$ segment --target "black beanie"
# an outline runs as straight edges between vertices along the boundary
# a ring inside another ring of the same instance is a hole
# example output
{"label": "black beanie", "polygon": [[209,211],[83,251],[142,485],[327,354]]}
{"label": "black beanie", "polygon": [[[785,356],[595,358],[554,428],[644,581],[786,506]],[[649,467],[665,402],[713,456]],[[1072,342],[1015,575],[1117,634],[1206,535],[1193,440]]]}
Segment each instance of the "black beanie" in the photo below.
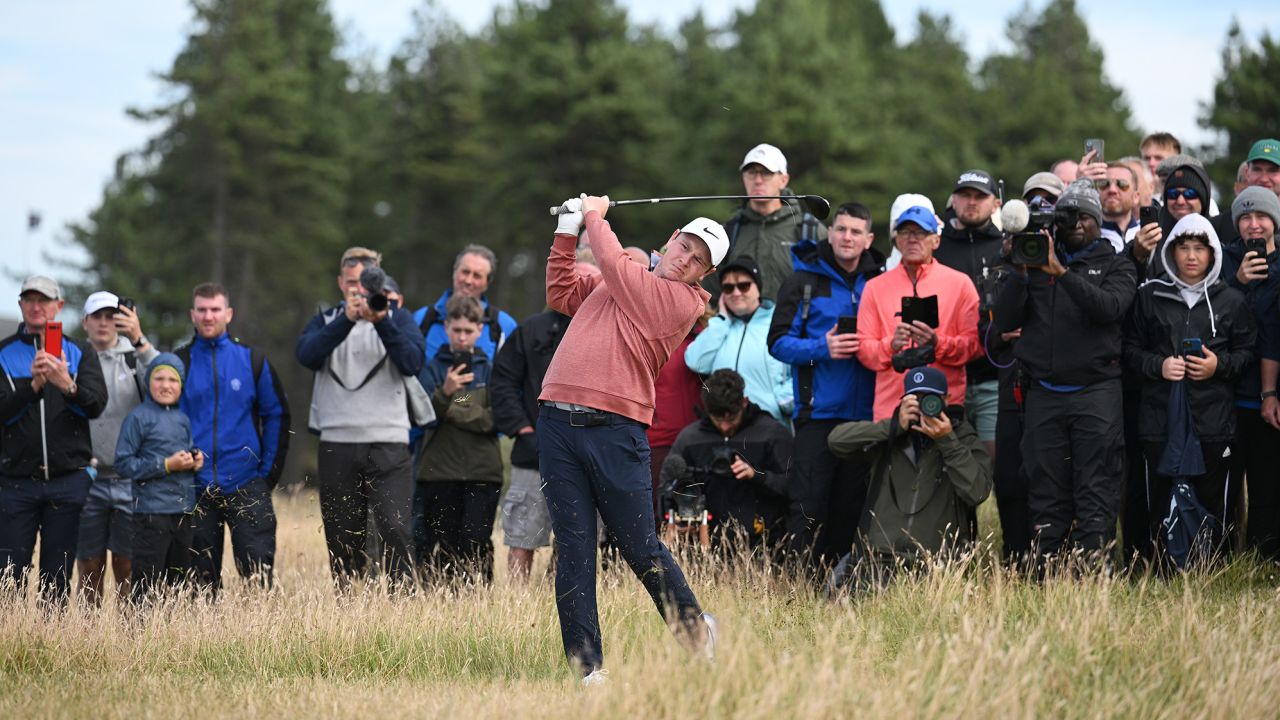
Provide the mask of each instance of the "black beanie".
{"label": "black beanie", "polygon": [[1193,165],[1183,165],[1174,169],[1170,174],[1164,185],[1166,189],[1183,187],[1195,190],[1200,197],[1204,211],[1207,212],[1210,199],[1206,181]]}

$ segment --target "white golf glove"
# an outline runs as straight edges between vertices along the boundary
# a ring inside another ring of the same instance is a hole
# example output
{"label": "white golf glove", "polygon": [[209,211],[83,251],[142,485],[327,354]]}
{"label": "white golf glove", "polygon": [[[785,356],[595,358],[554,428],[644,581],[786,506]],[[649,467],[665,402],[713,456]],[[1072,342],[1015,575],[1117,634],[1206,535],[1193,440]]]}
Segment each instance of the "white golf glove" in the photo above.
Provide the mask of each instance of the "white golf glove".
{"label": "white golf glove", "polygon": [[569,211],[558,215],[558,224],[556,234],[564,234],[578,236],[584,221],[584,216],[581,210],[582,202],[580,198],[571,198],[562,203],[561,208]]}

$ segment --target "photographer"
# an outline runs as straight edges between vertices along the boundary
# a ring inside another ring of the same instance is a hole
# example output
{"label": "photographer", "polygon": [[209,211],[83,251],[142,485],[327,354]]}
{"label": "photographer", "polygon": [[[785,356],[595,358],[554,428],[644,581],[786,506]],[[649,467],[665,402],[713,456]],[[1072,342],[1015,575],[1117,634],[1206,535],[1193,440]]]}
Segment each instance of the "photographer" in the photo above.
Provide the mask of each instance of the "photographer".
{"label": "photographer", "polygon": [[828,439],[831,451],[841,458],[861,454],[872,467],[868,502],[860,520],[858,541],[832,578],[830,589],[836,591],[849,580],[859,587],[886,579],[901,561],[908,569],[941,553],[963,552],[975,540],[970,516],[992,490],[990,459],[971,424],[965,421],[959,407],[946,408],[947,377],[936,368],[920,367],[905,372],[902,399],[889,418],[873,422],[848,422],[835,428]]}
{"label": "photographer", "polygon": [[1029,482],[1028,505],[1041,556],[1059,553],[1071,538],[1083,550],[1101,553],[1113,539],[1123,483],[1124,453],[1120,383],[1122,324],[1136,291],[1133,262],[1115,253],[1109,242],[1101,238],[1102,209],[1098,193],[1088,180],[1070,184],[1056,204],[1053,234],[1045,233],[1049,246],[1048,263],[1039,267],[1020,266],[1006,276],[995,303],[995,330],[1006,333],[1022,328],[1014,351],[1024,370],[1019,381],[1024,407],[1023,464]]}
{"label": "photographer", "polygon": [[1139,291],[1124,336],[1124,362],[1143,378],[1139,432],[1148,466],[1152,533],[1156,533],[1168,507],[1174,478],[1157,473],[1167,441],[1173,441],[1174,414],[1181,410],[1170,405],[1171,384],[1183,381],[1206,472],[1202,476],[1189,478],[1201,503],[1226,527],[1229,503],[1228,480],[1236,422],[1233,385],[1252,364],[1256,332],[1255,320],[1243,294],[1219,279],[1223,263],[1222,247],[1209,221],[1196,213],[1179,220],[1163,248],[1165,264],[1173,273],[1169,280],[1148,281]]}
{"label": "photographer", "polygon": [[[344,252],[337,281],[344,300],[338,307],[317,314],[304,329],[295,349],[298,361],[316,373],[309,427],[320,434],[318,469],[321,509],[332,574],[339,587],[345,590],[353,576],[364,575],[367,558],[363,553],[366,519],[371,505],[385,549],[386,570],[393,583],[411,583],[412,574],[410,521],[413,489],[412,460],[408,443],[410,419],[405,382],[420,373],[425,361],[425,343],[409,312],[385,302],[385,296],[372,292],[361,282],[367,270],[379,269],[380,255],[364,248],[351,248]],[[370,280],[381,280],[376,273],[369,273]]]}
{"label": "photographer", "polygon": [[[858,360],[877,374],[873,419],[881,420],[892,416],[899,402],[901,379],[906,368],[926,365],[937,367],[947,377],[949,389],[948,404],[963,405],[966,394],[966,364],[982,352],[978,337],[978,295],[973,282],[963,273],[936,262],[933,255],[940,243],[938,219],[927,207],[913,206],[900,213],[892,230],[894,242],[903,259],[899,266],[868,281],[858,311]],[[938,310],[936,328],[921,320],[904,322],[900,312],[905,298],[927,299],[933,297]]]}
{"label": "photographer", "polygon": [[708,416],[683,428],[662,468],[663,487],[678,491],[692,490],[705,496],[705,509],[710,513],[711,536],[714,543],[753,549],[764,546],[771,551],[785,530],[786,498],[786,473],[791,460],[792,440],[789,430],[745,397],[745,382],[741,375],[731,369],[718,369],[703,383],[702,398]]}

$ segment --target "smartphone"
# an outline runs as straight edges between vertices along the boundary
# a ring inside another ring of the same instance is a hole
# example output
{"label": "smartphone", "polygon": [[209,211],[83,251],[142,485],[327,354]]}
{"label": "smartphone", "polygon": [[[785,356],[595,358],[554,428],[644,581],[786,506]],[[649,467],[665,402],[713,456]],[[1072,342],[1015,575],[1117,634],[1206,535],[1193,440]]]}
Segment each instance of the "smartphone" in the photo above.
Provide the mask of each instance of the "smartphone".
{"label": "smartphone", "polygon": [[856,316],[839,316],[837,323],[836,334],[855,334],[857,331]]}
{"label": "smartphone", "polygon": [[125,297],[126,298],[120,298],[118,305],[119,308],[133,310],[135,309],[135,303],[133,299]]}
{"label": "smartphone", "polygon": [[57,321],[50,321],[45,324],[44,332],[43,347],[44,351],[55,357],[60,359],[62,355],[62,323]]}
{"label": "smartphone", "polygon": [[925,296],[927,297],[907,296],[902,297],[901,314],[902,322],[909,324],[917,320],[923,322],[931,328],[937,328],[939,324],[937,295]]}
{"label": "smartphone", "polygon": [[1266,247],[1266,240],[1262,238],[1256,238],[1252,239],[1247,239],[1244,241],[1246,253],[1251,251],[1257,253],[1257,257],[1265,258],[1267,254]]}
{"label": "smartphone", "polygon": [[1181,341],[1181,354],[1184,356],[1192,356],[1203,357],[1203,346],[1201,338],[1186,338]]}
{"label": "smartphone", "polygon": [[454,361],[454,366],[461,368],[463,372],[469,372],[473,354],[471,351],[459,351],[453,353]]}
{"label": "smartphone", "polygon": [[1141,207],[1139,217],[1140,226],[1145,226],[1159,222],[1160,207],[1154,205]]}
{"label": "smartphone", "polygon": [[1092,162],[1105,162],[1104,150],[1105,148],[1105,141],[1100,138],[1090,138],[1085,140],[1085,153],[1087,155],[1091,151],[1097,150]]}

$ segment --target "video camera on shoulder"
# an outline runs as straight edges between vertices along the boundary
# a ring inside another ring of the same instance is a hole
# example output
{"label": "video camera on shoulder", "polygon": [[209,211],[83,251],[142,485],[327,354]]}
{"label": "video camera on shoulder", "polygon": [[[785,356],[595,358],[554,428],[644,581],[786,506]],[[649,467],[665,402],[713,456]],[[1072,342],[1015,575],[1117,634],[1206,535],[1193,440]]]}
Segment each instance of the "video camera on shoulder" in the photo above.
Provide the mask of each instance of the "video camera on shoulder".
{"label": "video camera on shoulder", "polygon": [[[1001,215],[1007,229],[1012,233],[1009,260],[1013,265],[1037,267],[1049,264],[1049,242],[1044,233],[1056,239],[1059,228],[1071,229],[1075,227],[1079,217],[1079,209],[1072,207],[1057,208],[1039,198],[1035,198],[1028,204],[1014,199],[1007,204],[1008,210]],[[1021,223],[1021,211],[1018,206],[1026,209],[1026,224]]]}

